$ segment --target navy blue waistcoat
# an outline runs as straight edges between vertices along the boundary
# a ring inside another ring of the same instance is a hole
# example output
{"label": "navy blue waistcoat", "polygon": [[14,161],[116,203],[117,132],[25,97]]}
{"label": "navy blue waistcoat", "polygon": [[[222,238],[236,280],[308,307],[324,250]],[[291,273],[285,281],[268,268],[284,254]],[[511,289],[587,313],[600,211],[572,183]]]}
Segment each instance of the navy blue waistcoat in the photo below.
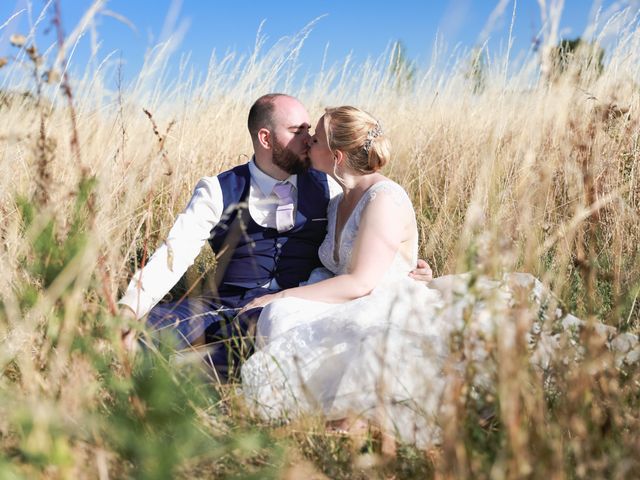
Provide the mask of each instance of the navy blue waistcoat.
{"label": "navy blue waistcoat", "polygon": [[251,180],[248,164],[244,164],[218,175],[223,196],[224,212],[220,221],[211,232],[210,245],[218,258],[215,279],[220,291],[230,284],[242,284],[249,288],[259,287],[268,283],[274,278],[283,289],[293,287],[308,279],[310,272],[320,265],[318,249],[326,234],[327,226],[327,207],[329,199],[329,191],[326,176],[314,170],[297,175],[298,202],[294,227],[289,231],[279,233],[277,229],[260,227],[251,217],[248,208],[249,191]]}

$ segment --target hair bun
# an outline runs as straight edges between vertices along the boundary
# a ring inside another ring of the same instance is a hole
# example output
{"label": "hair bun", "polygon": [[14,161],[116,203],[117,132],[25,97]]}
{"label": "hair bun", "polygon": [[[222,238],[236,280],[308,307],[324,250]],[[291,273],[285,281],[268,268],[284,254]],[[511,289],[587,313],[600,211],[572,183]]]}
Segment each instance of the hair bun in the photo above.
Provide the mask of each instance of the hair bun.
{"label": "hair bun", "polygon": [[380,170],[387,163],[390,153],[389,140],[381,133],[374,137],[373,137],[369,143],[367,154],[368,163],[369,169],[373,172]]}

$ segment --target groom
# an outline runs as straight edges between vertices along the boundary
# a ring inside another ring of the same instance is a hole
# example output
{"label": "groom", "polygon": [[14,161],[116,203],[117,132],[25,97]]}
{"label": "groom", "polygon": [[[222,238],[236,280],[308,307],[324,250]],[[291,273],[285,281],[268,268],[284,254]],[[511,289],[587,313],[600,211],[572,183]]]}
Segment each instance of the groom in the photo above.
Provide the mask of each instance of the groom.
{"label": "groom", "polygon": [[[169,330],[177,334],[180,348],[208,344],[208,356],[219,373],[226,375],[228,365],[235,365],[234,357],[242,352],[223,344],[237,341],[247,336],[260,313],[260,309],[249,310],[238,315],[239,310],[254,298],[283,289],[293,287],[306,280],[313,269],[319,266],[318,249],[326,233],[328,200],[340,191],[339,186],[325,175],[309,168],[308,149],[310,121],[307,111],[297,99],[284,94],[268,94],[257,99],[249,111],[248,126],[254,149],[254,156],[249,162],[215,176],[200,179],[185,210],[178,216],[163,245],[157,249],[144,268],[136,272],[119,304],[122,316],[139,319],[148,314],[146,321],[154,330]],[[187,270],[207,240],[217,257],[214,281],[202,295],[167,304],[157,304]],[[429,281],[432,273],[426,262],[421,261],[412,275],[416,280]],[[133,342],[131,331],[123,334],[125,344]]]}

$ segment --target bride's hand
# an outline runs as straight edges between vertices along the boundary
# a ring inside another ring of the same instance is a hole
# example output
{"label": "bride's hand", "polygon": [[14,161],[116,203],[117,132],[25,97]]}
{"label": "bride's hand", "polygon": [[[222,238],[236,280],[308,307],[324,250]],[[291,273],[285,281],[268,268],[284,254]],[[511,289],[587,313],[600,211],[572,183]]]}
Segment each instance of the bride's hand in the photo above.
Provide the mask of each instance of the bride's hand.
{"label": "bride's hand", "polygon": [[283,297],[283,292],[279,292],[272,294],[268,294],[254,299],[247,304],[240,310],[240,314],[252,309],[256,308],[260,308],[264,307],[275,300]]}

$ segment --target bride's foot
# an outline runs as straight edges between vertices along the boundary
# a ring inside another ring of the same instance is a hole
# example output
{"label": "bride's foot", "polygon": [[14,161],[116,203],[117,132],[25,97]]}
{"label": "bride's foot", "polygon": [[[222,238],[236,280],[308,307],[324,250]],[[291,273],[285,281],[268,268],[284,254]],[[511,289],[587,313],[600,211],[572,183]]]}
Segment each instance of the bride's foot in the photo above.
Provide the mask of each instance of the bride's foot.
{"label": "bride's foot", "polygon": [[391,458],[395,458],[397,455],[397,444],[395,436],[391,434],[384,431],[380,431],[381,441],[381,451],[382,455]]}
{"label": "bride's foot", "polygon": [[360,419],[343,418],[343,419],[328,421],[326,424],[327,431],[352,436],[362,437],[366,436],[369,430],[369,424],[367,421]]}
{"label": "bride's foot", "polygon": [[358,447],[369,438],[373,426],[374,430],[374,435],[380,439],[380,450],[382,455],[388,458],[395,458],[397,455],[397,444],[395,435],[371,424],[367,421],[360,419],[346,418],[327,422],[326,427],[328,432],[344,435],[350,437],[353,442]]}
{"label": "bride's foot", "polygon": [[341,436],[346,437],[352,451],[357,452],[365,448],[369,441],[370,437],[369,433],[370,429],[370,426],[368,422],[364,420],[355,418],[344,418],[339,420],[329,421],[326,424],[327,432]]}

